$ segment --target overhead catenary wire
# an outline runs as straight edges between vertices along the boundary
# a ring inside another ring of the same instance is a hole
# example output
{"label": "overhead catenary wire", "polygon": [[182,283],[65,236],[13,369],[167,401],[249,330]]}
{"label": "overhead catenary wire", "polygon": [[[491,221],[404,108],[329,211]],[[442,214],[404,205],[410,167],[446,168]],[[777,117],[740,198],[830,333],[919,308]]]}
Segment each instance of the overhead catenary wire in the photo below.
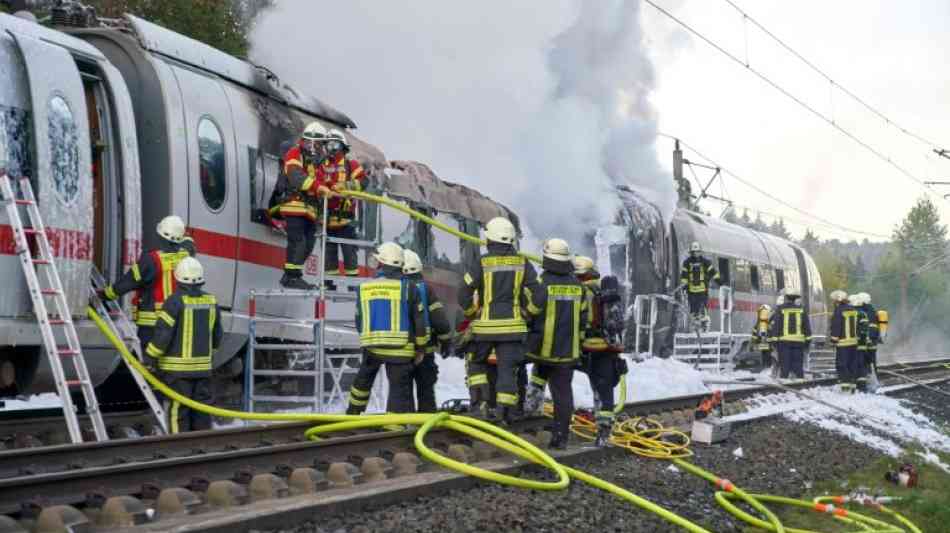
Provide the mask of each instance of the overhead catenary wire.
{"label": "overhead catenary wire", "polygon": [[[920,178],[863,139],[792,93],[787,89],[750,65],[746,65],[741,59],[681,19],[662,7],[652,0],[643,1],[696,37],[734,62],[742,66],[761,80],[794,102],[850,139],[870,153],[896,170],[900,173],[920,186],[929,194],[949,203],[949,201],[930,187]],[[742,182],[751,187],[755,187],[748,183]]]}
{"label": "overhead catenary wire", "polygon": [[776,196],[744,179],[720,164],[680,138],[667,133],[658,132],[659,136],[679,141],[681,145],[708,162],[721,169],[722,174],[727,175],[758,193],[770,199],[775,202],[828,227],[837,229],[849,234],[857,234],[870,237],[885,239],[891,238],[886,235],[851,228],[835,223],[824,218],[804,210]]}
{"label": "overhead catenary wire", "polygon": [[[879,110],[833,79],[829,75],[776,35],[742,9],[732,0],[723,0],[743,17],[744,25],[751,23],[788,52],[794,56],[829,83],[831,87],[837,89],[889,125],[906,135],[925,144],[930,148],[936,150],[941,149],[940,145],[917,133],[902,126]],[[746,44],[746,57],[748,58],[748,44]],[[928,158],[931,152],[927,152]],[[748,59],[745,64],[748,66]]]}

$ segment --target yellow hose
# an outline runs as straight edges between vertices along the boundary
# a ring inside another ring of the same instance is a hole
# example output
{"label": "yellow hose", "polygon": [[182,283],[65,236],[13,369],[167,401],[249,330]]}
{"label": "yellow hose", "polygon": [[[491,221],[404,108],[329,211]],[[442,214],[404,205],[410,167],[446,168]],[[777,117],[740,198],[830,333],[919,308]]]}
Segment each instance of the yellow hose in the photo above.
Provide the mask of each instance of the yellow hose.
{"label": "yellow hose", "polygon": [[[313,439],[332,432],[395,425],[420,425],[413,439],[416,447],[423,457],[440,465],[471,476],[508,485],[535,490],[558,490],[566,488],[572,478],[609,492],[693,533],[710,533],[708,530],[618,486],[580,471],[560,465],[548,454],[536,446],[513,434],[486,422],[468,417],[443,413],[388,414],[375,416],[304,413],[258,413],[238,411],[211,406],[193,400],[169,388],[140,363],[108,327],[91,306],[87,311],[100,330],[134,371],[138,372],[156,389],[170,399],[197,411],[220,417],[275,422],[305,421],[321,424],[307,430],[306,437]],[[486,442],[551,470],[558,476],[557,481],[547,482],[526,479],[493,472],[448,458],[437,453],[425,444],[425,437],[430,430],[441,427],[457,431],[475,439]]]}

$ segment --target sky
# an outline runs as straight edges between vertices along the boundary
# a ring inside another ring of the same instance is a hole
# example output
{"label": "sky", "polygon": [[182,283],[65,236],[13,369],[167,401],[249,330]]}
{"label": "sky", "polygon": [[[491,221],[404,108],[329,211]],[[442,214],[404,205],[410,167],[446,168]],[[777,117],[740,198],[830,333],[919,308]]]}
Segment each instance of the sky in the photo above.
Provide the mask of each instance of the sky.
{"label": "sky", "polygon": [[[259,20],[252,35],[252,59],[269,66],[283,78],[347,112],[359,126],[357,134],[382,148],[390,159],[414,159],[428,163],[443,178],[472,185],[515,209],[538,236],[577,236],[583,228],[608,222],[616,206],[606,192],[615,183],[631,183],[667,210],[671,200],[671,141],[660,134],[674,135],[739,176],[791,204],[841,225],[886,237],[924,189],[648,6],[632,0],[461,3],[419,0],[406,4],[359,1],[332,3],[285,0]],[[950,3],[929,0],[917,2],[734,0],[746,12],[851,91],[905,128],[950,147],[945,103],[950,72],[942,56],[950,38],[943,30],[950,15]],[[659,4],[861,138],[922,180],[950,179],[950,160],[937,158],[927,145],[910,139],[848,98],[748,23],[724,0],[654,0]],[[801,236],[808,220],[729,177],[710,188],[743,206],[785,216],[794,234]],[[815,224],[810,227],[824,237],[864,238]],[[724,206],[707,200],[702,208],[718,216]],[[302,19],[315,20],[311,30],[300,31]],[[685,149],[687,159],[703,161],[695,152]],[[949,204],[936,200],[946,218]]]}

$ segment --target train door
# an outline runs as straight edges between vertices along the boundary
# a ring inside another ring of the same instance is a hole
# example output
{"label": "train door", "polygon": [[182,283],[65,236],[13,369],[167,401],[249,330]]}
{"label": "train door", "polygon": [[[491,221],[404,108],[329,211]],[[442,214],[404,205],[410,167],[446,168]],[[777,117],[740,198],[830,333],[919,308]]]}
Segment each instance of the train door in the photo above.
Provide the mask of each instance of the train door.
{"label": "train door", "polygon": [[188,155],[188,203],[186,223],[197,247],[198,257],[205,269],[206,290],[216,296],[220,305],[225,308],[232,308],[237,268],[239,203],[237,183],[236,144],[229,100],[219,81],[187,69],[173,68],[182,96],[185,135]]}
{"label": "train door", "polygon": [[33,184],[70,308],[75,311],[83,311],[88,297],[93,236],[89,229],[93,226],[90,144],[85,96],[82,81],[74,59],[65,49],[10,31],[17,44],[26,66],[33,117],[32,128],[34,151]]}
{"label": "train door", "polygon": [[808,270],[803,252],[799,247],[791,246],[795,254],[797,262],[800,279],[800,291],[803,301],[803,306],[806,313],[810,313],[810,289],[808,281]]}

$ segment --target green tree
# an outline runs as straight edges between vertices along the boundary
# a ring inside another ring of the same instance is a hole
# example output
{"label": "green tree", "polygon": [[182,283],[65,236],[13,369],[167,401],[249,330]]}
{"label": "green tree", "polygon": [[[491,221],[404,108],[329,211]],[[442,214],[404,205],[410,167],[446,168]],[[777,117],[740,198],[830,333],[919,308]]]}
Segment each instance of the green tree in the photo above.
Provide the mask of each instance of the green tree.
{"label": "green tree", "polygon": [[791,235],[788,230],[784,223],[783,219],[779,218],[772,223],[769,227],[769,233],[777,236],[787,240],[791,240]]}
{"label": "green tree", "polygon": [[86,3],[95,7],[99,16],[109,18],[118,18],[127,13],[135,15],[205,43],[237,57],[246,57],[248,44],[247,35],[254,18],[261,10],[271,6],[274,0],[86,0]]}
{"label": "green tree", "polygon": [[821,244],[821,242],[815,233],[809,228],[806,231],[800,243],[800,244],[805,250],[811,254],[815,254],[818,250]]}

